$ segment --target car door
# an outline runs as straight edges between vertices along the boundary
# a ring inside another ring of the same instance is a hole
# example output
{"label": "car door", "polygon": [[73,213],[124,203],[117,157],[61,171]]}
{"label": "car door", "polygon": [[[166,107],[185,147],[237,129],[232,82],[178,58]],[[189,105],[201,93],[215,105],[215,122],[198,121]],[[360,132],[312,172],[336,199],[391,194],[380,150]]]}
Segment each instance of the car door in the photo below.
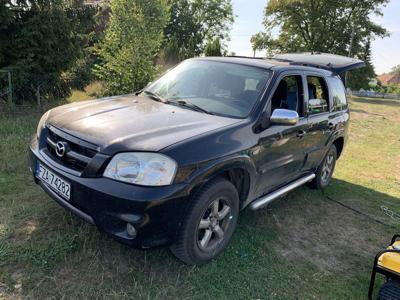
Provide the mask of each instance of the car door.
{"label": "car door", "polygon": [[307,146],[308,150],[306,162],[304,169],[313,170],[317,168],[324,157],[326,149],[333,132],[337,125],[338,119],[331,115],[332,104],[330,100],[331,94],[330,96],[329,88],[326,77],[323,74],[315,72],[305,72],[305,79],[307,87],[305,91],[306,99],[306,115],[308,120],[307,141],[308,145]]}
{"label": "car door", "polygon": [[[282,108],[296,110],[299,114],[299,122],[295,125],[271,125],[266,129],[258,134],[258,141],[257,145],[253,151],[253,155],[258,174],[258,178],[257,195],[265,194],[265,193],[298,177],[302,171],[306,153],[306,142],[305,135],[308,128],[308,123],[307,118],[303,116],[304,104],[304,81],[302,71],[296,72],[284,73],[278,77],[278,79],[268,100],[266,110],[272,114],[273,110],[277,108],[277,103],[276,99],[282,98],[281,104]],[[282,82],[290,78],[289,83],[292,82],[294,77],[298,89],[297,94],[297,106],[293,107],[293,99],[287,94],[292,93],[291,88],[286,90],[285,94]]]}

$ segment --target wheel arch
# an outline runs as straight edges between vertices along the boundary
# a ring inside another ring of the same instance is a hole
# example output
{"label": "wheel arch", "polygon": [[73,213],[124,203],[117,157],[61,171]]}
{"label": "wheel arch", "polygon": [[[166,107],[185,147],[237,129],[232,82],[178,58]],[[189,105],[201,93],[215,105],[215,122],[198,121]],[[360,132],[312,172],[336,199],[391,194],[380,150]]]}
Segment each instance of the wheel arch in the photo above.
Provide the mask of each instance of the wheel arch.
{"label": "wheel arch", "polygon": [[226,179],[232,183],[236,188],[238,192],[240,202],[238,207],[243,208],[248,198],[251,194],[253,189],[256,177],[256,169],[253,163],[249,157],[243,156],[231,159],[227,161],[220,162],[212,167],[204,169],[201,173],[196,176],[196,180],[192,183],[192,191],[194,192],[199,189],[208,182],[217,178],[222,177]]}
{"label": "wheel arch", "polygon": [[250,192],[250,183],[251,181],[249,172],[243,168],[237,167],[236,168],[232,168],[225,170],[222,171],[215,174],[214,178],[221,177],[225,178],[233,184],[236,188],[238,192],[239,198],[239,206],[241,209],[244,205],[247,199]]}
{"label": "wheel arch", "polygon": [[337,152],[337,159],[339,159],[343,151],[345,140],[344,142],[344,137],[339,137],[334,140],[333,145],[335,145]]}

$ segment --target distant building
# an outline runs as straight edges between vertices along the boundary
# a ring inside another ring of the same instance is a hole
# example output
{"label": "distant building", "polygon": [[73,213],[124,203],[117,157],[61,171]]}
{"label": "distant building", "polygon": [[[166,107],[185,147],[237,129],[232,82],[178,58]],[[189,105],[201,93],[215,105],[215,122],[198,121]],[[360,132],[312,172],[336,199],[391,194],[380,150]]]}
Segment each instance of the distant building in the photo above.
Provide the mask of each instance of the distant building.
{"label": "distant building", "polygon": [[383,84],[381,85],[400,85],[400,74],[383,74],[378,76],[378,80]]}

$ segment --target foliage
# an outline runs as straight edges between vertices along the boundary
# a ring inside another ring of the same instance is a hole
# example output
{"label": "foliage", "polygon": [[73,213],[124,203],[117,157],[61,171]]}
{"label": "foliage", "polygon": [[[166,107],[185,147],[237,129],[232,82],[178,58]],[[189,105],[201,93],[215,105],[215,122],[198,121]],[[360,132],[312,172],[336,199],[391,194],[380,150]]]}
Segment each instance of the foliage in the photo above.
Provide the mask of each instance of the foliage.
{"label": "foliage", "polygon": [[391,94],[399,94],[400,96],[400,86],[398,85],[388,85],[386,88],[386,93]]}
{"label": "foliage", "polygon": [[385,85],[385,86],[380,83],[378,83],[378,85],[373,89],[377,92],[389,94],[396,94],[400,95],[400,86],[398,85]]}
{"label": "foliage", "polygon": [[82,90],[89,84],[93,81],[94,77],[92,73],[92,70],[94,66],[96,61],[96,57],[92,53],[90,47],[83,49],[83,57],[79,58],[74,64],[68,71],[64,73],[64,77],[69,81],[69,86],[73,89]]}
{"label": "foliage", "polygon": [[108,22],[110,13],[110,8],[107,2],[104,2],[94,7],[96,12],[88,29],[88,37],[84,46],[83,44],[82,55],[75,63],[64,75],[68,79],[70,87],[81,91],[96,79],[93,73],[94,66],[100,62],[95,50],[94,45],[98,44],[103,39]]}
{"label": "foliage", "polygon": [[400,95],[400,85],[392,84],[384,85],[378,80],[377,84],[374,86],[369,89],[371,89],[376,92],[378,93],[389,94],[396,94]]}
{"label": "foliage", "polygon": [[207,41],[214,41],[218,38],[221,44],[221,51],[224,47],[224,42],[229,38],[228,34],[232,23],[234,19],[231,0],[169,0],[171,7],[171,12],[168,24],[164,30],[165,40],[164,39],[165,56],[167,63],[175,63],[184,59],[199,55],[204,52]]}
{"label": "foliage", "polygon": [[83,5],[83,0],[70,1],[54,0],[13,1],[2,0],[1,19],[8,21],[0,26],[0,68],[12,69],[13,81],[17,97],[30,99],[36,96],[40,96],[49,98],[62,97],[69,93],[69,88],[67,84],[61,77],[62,73],[70,68],[81,54],[81,49],[86,40],[86,30],[91,22],[93,11],[91,7]]}
{"label": "foliage", "polygon": [[168,6],[165,0],[111,0],[110,4],[111,12],[109,24],[106,30],[105,37],[103,41],[99,43],[97,52],[102,63],[95,65],[95,72],[99,79],[105,82],[106,94],[116,94],[129,93],[142,88],[152,79],[155,72],[154,61],[161,45],[163,37],[163,30],[168,19]]}
{"label": "foliage", "polygon": [[391,70],[390,74],[395,75],[400,75],[400,65],[396,65],[398,66],[393,67]]}
{"label": "foliage", "polygon": [[268,46],[267,42],[270,38],[267,33],[263,32],[261,32],[254,34],[251,38],[250,43],[251,41],[253,51],[255,56],[257,50],[262,50],[267,48]]}
{"label": "foliage", "polygon": [[210,41],[208,42],[205,48],[204,52],[205,56],[222,56],[222,49],[221,45],[220,40],[219,38],[214,39],[216,40]]}
{"label": "foliage", "polygon": [[[349,0],[345,1],[337,0],[270,0],[265,9],[264,25],[266,30],[264,42],[260,41],[260,35],[253,36],[253,48],[258,49],[260,43],[269,53],[280,52],[299,52],[303,51],[326,52],[364,58],[367,50],[370,55],[369,43],[372,37],[382,37],[388,34],[384,28],[372,21],[372,15],[382,15],[382,5],[386,4],[389,0]],[[356,81],[349,82],[353,84],[361,80],[363,85],[367,84],[373,72],[371,65],[369,71],[364,73],[360,71]],[[272,32],[280,32],[276,38],[272,37]]]}
{"label": "foliage", "polygon": [[346,84],[350,87],[355,90],[364,89],[369,89],[369,84],[370,80],[376,77],[373,66],[372,62],[370,41],[368,41],[365,47],[364,52],[359,54],[358,57],[366,63],[366,67],[359,69],[357,69],[347,73],[347,80]]}
{"label": "foliage", "polygon": [[9,8],[10,2],[9,0],[0,0],[0,42],[0,55],[0,65],[1,65],[5,58],[5,54],[7,47],[7,43],[5,42],[9,37],[7,32],[9,27],[13,22],[14,16],[12,12]]}

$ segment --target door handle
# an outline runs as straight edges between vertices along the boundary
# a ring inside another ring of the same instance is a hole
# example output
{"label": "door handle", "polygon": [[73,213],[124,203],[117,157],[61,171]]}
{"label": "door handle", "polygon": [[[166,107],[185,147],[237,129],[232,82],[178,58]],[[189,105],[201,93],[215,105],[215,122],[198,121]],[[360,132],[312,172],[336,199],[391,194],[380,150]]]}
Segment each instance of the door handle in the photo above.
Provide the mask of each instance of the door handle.
{"label": "door handle", "polygon": [[298,132],[296,136],[299,138],[303,138],[305,136],[306,132],[307,131],[302,130],[298,131]]}

